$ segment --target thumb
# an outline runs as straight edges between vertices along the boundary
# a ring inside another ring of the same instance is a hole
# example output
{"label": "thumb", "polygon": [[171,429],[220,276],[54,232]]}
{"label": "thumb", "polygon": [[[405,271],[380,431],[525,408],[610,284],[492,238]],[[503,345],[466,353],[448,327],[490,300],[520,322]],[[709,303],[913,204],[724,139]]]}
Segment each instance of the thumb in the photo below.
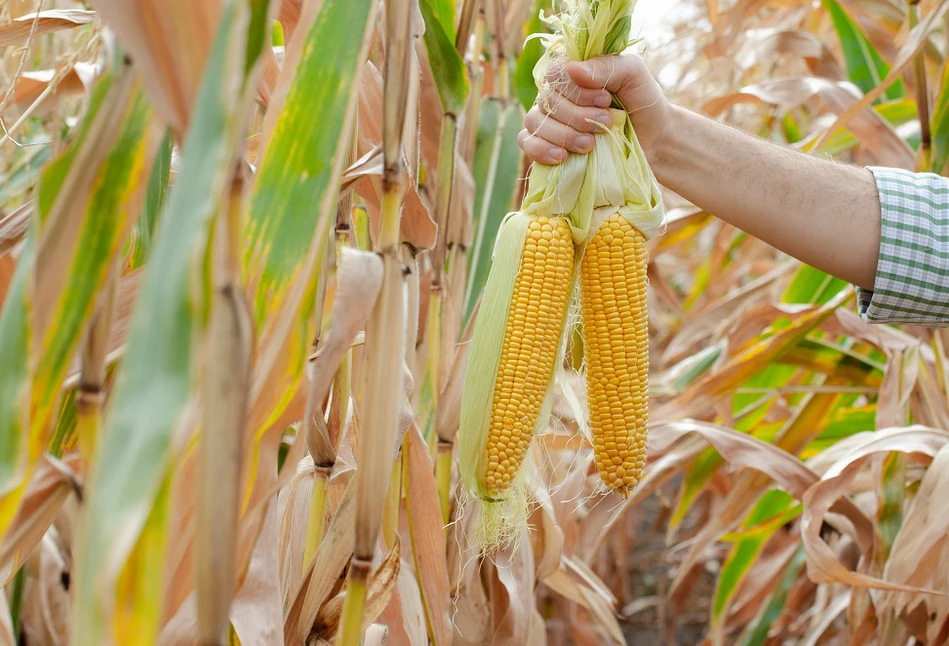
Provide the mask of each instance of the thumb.
{"label": "thumb", "polygon": [[609,55],[590,59],[584,62],[572,62],[567,65],[566,70],[575,83],[581,87],[592,89],[604,89],[615,94],[626,88],[638,85],[642,80],[642,76],[645,72],[645,65],[640,57],[636,55]]}

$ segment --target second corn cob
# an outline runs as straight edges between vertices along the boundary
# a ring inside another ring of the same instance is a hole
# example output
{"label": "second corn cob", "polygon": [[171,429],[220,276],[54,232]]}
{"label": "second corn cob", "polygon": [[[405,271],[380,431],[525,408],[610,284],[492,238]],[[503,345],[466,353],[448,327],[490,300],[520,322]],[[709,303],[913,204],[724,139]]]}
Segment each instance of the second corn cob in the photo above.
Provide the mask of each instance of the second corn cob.
{"label": "second corn cob", "polygon": [[588,242],[580,267],[580,292],[590,430],[596,464],[603,481],[611,488],[626,496],[639,482],[645,465],[648,409],[648,380],[649,358],[648,321],[646,302],[646,237],[619,212],[606,219]]}

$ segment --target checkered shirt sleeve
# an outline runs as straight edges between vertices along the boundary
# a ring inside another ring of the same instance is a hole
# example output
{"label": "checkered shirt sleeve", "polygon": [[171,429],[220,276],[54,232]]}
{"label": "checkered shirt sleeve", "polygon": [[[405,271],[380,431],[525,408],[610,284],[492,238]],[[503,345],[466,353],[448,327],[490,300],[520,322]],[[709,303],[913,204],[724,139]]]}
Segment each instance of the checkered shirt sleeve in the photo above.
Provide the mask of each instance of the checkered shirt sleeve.
{"label": "checkered shirt sleeve", "polygon": [[881,244],[873,291],[857,289],[859,314],[866,320],[873,323],[905,324],[933,327],[949,327],[949,179],[930,173],[914,173],[900,169],[868,167],[875,177],[882,210]]}

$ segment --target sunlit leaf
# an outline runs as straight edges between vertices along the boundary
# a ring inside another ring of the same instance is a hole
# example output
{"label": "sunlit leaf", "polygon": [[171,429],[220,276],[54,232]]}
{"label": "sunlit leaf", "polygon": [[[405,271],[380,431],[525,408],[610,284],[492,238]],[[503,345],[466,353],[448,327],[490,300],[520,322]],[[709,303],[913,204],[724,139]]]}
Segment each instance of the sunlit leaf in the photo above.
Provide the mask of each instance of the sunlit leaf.
{"label": "sunlit leaf", "polygon": [[432,72],[442,104],[443,110],[447,113],[458,115],[462,112],[470,90],[470,83],[465,65],[452,40],[436,16],[431,0],[419,0],[419,5],[426,27],[423,38]]}
{"label": "sunlit leaf", "polygon": [[[743,527],[748,528],[766,523],[765,531],[760,531],[737,539],[724,563],[717,579],[713,602],[712,615],[713,624],[722,621],[722,615],[743,577],[748,571],[766,542],[787,520],[786,511],[794,504],[794,497],[780,490],[772,489],[763,495],[744,521]],[[768,522],[775,519],[780,523]]]}
{"label": "sunlit leaf", "polygon": [[[867,38],[857,23],[836,0],[823,0],[823,5],[831,15],[841,43],[850,78],[865,94],[880,84],[890,71],[890,67],[882,58]],[[885,95],[887,99],[894,100],[902,98],[906,91],[903,81],[899,79],[886,90]]]}
{"label": "sunlit leaf", "polygon": [[158,149],[150,177],[145,200],[141,213],[135,224],[131,239],[131,251],[128,263],[130,269],[135,269],[144,265],[148,258],[156,233],[159,216],[163,209],[169,186],[173,141],[172,134],[170,130],[165,133],[164,139]]}

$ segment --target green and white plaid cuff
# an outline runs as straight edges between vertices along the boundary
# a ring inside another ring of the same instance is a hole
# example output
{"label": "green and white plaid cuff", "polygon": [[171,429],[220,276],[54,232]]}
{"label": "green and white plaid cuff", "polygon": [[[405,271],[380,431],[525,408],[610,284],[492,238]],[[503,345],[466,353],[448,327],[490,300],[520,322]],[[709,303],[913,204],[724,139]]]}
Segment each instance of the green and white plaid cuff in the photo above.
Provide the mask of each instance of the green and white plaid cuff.
{"label": "green and white plaid cuff", "polygon": [[881,245],[874,288],[871,292],[857,288],[859,314],[866,320],[873,323],[907,324],[934,327],[949,327],[949,179],[930,173],[917,173],[891,168],[869,167],[876,180],[882,211]]}

